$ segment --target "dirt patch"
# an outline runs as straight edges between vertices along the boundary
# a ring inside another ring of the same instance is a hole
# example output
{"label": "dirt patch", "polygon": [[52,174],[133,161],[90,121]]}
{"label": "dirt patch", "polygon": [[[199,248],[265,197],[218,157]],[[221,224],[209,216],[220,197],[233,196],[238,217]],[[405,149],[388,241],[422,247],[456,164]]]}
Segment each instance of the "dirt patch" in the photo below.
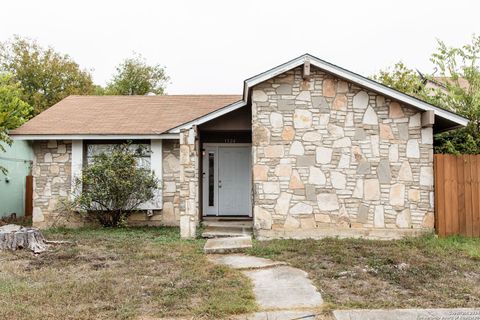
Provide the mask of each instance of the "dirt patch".
{"label": "dirt patch", "polygon": [[6,217],[4,217],[0,218],[0,227],[6,225],[10,224],[14,224],[24,226],[26,227],[31,226],[31,218],[27,218],[23,216],[17,217],[18,216],[14,213],[12,213],[12,214]]}

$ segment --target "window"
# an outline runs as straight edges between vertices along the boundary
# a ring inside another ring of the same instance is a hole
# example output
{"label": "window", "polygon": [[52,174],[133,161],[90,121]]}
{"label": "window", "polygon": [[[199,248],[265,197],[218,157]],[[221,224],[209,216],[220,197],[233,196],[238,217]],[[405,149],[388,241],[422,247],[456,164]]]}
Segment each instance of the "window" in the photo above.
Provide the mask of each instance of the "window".
{"label": "window", "polygon": [[[126,141],[115,141],[113,142],[86,142],[86,165],[90,165],[93,161],[95,156],[104,153],[110,153],[115,146],[126,143]],[[139,143],[134,143],[130,144],[129,149],[134,152],[138,153],[137,159],[137,163],[138,167],[150,170],[151,166],[151,152],[150,143],[146,142]],[[143,153],[141,152],[143,149]]]}
{"label": "window", "polygon": [[215,182],[214,181],[214,160],[215,153],[213,152],[209,152],[208,155],[208,186],[209,190],[208,195],[208,205],[211,207],[215,206],[214,199],[215,190],[214,187]]}

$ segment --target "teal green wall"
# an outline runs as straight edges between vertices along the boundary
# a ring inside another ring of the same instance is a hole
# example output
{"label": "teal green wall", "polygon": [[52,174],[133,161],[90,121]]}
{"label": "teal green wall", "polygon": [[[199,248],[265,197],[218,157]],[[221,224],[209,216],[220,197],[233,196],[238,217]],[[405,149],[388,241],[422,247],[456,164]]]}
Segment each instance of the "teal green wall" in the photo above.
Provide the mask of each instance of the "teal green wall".
{"label": "teal green wall", "polygon": [[8,170],[6,175],[0,172],[0,217],[8,216],[12,213],[16,213],[18,217],[24,215],[25,197],[25,184],[26,176],[31,174],[31,166],[33,158],[33,150],[31,142],[27,141],[15,141],[12,146],[4,145],[6,152],[0,152],[0,165]]}

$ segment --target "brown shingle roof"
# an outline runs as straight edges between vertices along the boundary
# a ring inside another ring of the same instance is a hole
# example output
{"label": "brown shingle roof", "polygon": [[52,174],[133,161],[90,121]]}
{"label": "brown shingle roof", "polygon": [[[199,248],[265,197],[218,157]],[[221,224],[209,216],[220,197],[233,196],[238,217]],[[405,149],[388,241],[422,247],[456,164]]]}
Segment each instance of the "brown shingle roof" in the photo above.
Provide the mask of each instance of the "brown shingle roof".
{"label": "brown shingle roof", "polygon": [[164,96],[69,96],[10,133],[14,135],[35,135],[44,134],[53,135],[90,134],[133,135],[150,134],[158,134],[212,112],[242,99],[240,95],[166,95]]}

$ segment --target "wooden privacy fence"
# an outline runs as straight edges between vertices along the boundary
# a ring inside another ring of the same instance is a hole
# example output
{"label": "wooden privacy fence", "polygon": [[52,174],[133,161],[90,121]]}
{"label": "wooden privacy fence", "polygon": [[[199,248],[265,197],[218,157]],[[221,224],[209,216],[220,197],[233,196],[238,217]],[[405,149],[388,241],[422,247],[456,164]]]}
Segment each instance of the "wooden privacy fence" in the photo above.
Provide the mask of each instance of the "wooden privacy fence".
{"label": "wooden privacy fence", "polygon": [[443,154],[434,154],[435,183],[435,227],[439,236],[454,235],[461,235],[471,237],[480,237],[480,155],[462,155],[458,156]]}

